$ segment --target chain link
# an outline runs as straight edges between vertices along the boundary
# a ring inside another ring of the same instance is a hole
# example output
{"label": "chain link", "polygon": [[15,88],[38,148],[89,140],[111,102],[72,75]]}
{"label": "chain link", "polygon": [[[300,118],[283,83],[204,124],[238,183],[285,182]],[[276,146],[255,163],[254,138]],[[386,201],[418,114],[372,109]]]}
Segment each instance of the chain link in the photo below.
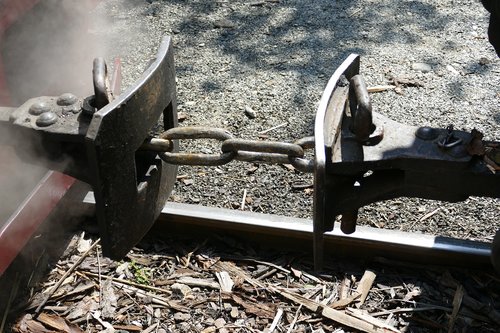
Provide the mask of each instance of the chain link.
{"label": "chain link", "polygon": [[[199,127],[178,127],[167,130],[157,138],[150,138],[141,146],[141,150],[157,151],[161,159],[167,163],[178,165],[189,165],[214,166],[223,165],[235,160],[258,163],[285,164],[290,164],[301,172],[310,173],[314,171],[314,161],[304,157],[305,151],[314,148],[314,137],[306,137],[299,140],[294,143],[271,141],[247,140],[234,138],[232,134],[224,129]],[[172,140],[181,140],[214,139],[222,142],[220,154],[188,153],[172,152],[174,145]]]}
{"label": "chain link", "polygon": [[[226,164],[233,160],[236,154],[233,152],[224,152],[218,155],[213,154],[195,153],[179,153],[167,151],[159,154],[160,158],[167,163],[178,165],[189,165],[216,166]],[[232,134],[223,129],[198,127],[176,127],[168,130],[160,135],[160,139],[168,140],[185,139],[193,140],[196,139],[214,139],[220,141],[228,140],[233,138]]]}
{"label": "chain link", "polygon": [[[303,157],[296,157],[291,159],[291,163],[293,167],[302,172],[306,173],[310,173],[314,172],[314,159],[307,159]],[[309,136],[300,139],[295,142],[295,144],[300,146],[304,150],[309,150],[315,148],[315,140],[314,136]]]}

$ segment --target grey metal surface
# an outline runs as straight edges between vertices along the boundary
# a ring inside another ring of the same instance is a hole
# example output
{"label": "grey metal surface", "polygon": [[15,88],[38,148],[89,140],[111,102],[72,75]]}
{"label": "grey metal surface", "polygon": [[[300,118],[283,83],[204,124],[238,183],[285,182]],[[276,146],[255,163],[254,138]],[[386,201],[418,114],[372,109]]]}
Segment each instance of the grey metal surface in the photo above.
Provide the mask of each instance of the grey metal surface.
{"label": "grey metal surface", "polygon": [[[354,234],[347,235],[342,233],[338,225],[333,230],[323,234],[325,254],[335,256],[339,258],[362,258],[368,260],[377,257],[430,264],[462,266],[472,268],[482,268],[491,269],[490,256],[491,252],[489,243],[480,242],[429,235],[359,226]],[[313,235],[312,221],[308,219],[295,218],[273,215],[168,202],[163,209],[158,220],[152,229],[153,235],[160,238],[164,235],[174,232],[184,232],[194,236],[207,235],[211,233],[237,235],[249,240],[261,241],[270,246],[287,247],[298,250],[310,252]],[[94,204],[93,193],[89,192],[83,201],[87,204]]]}
{"label": "grey metal surface", "polygon": [[[369,259],[378,256],[401,260],[405,260],[447,265],[489,266],[490,244],[422,234],[418,234],[366,227],[359,227],[354,234],[347,235],[342,232],[337,224],[333,231],[324,233],[325,249],[325,254],[331,255],[340,254],[347,257],[359,257]],[[280,238],[289,238],[290,244],[297,244],[297,240],[301,240],[301,245],[309,249],[313,238],[312,220],[264,214],[205,207],[178,203],[167,203],[162,212],[159,220],[154,227],[168,228],[168,224],[180,222],[192,227],[195,233],[196,228],[205,225],[209,228],[237,231],[246,238],[260,234],[271,235]]]}
{"label": "grey metal surface", "polygon": [[[329,211],[328,202],[331,202],[330,196],[335,197],[335,193],[326,191],[325,185],[327,178],[327,173],[326,166],[329,153],[327,147],[331,147],[337,136],[340,135],[340,128],[341,120],[335,117],[342,117],[344,106],[343,100],[347,97],[348,90],[343,89],[345,85],[341,80],[342,75],[349,79],[359,73],[359,68],[360,64],[359,55],[351,54],[334,73],[330,79],[324,91],[319,104],[316,115],[314,128],[315,138],[315,161],[314,184],[313,218],[314,224],[314,242],[313,240],[315,268],[318,269],[322,266],[324,249],[324,241],[323,232],[333,227],[333,217]],[[338,124],[339,128],[334,128],[334,124]],[[336,103],[340,101],[343,103]]]}

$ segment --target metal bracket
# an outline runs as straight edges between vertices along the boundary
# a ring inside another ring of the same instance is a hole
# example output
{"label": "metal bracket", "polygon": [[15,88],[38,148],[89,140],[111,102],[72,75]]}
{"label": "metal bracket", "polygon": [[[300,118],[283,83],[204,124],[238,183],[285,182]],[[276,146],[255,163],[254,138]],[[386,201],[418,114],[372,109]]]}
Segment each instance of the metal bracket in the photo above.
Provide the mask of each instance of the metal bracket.
{"label": "metal bracket", "polygon": [[163,163],[155,153],[138,150],[162,115],[165,130],[177,126],[175,71],[171,40],[167,37],[162,41],[156,59],[132,86],[104,107],[94,112],[94,98],[81,99],[71,94],[64,94],[58,97],[42,97],[31,99],[18,108],[0,108],[1,143],[12,145],[24,160],[66,173],[92,185],[96,202],[96,209],[104,255],[120,260],[146,234],[160,213],[175,183],[177,167]]}
{"label": "metal bracket", "polygon": [[500,173],[485,162],[485,146],[500,147],[498,142],[484,143],[477,131],[467,132],[455,130],[451,127],[445,128],[417,127],[400,124],[372,111],[366,87],[359,74],[359,56],[351,54],[331,78],[323,95],[317,112],[315,126],[316,158],[314,212],[314,243],[316,268],[320,269],[322,262],[322,234],[333,229],[334,222],[337,217],[341,217],[341,230],[345,233],[355,232],[358,208],[374,202],[404,196],[448,201],[453,202],[466,200],[470,195],[500,197]]}

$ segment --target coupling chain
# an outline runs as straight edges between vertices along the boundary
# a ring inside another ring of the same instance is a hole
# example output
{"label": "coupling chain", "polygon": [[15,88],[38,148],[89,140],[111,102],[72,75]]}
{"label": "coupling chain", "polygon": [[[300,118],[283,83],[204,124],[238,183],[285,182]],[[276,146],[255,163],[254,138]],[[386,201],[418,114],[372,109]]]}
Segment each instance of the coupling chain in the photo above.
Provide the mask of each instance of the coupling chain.
{"label": "coupling chain", "polygon": [[[292,143],[272,141],[248,140],[235,138],[231,133],[224,129],[216,128],[194,127],[175,127],[164,132],[157,138],[150,138],[141,146],[141,150],[145,150],[156,151],[161,159],[167,163],[177,165],[217,166],[226,164],[234,160],[259,163],[282,164],[290,164],[296,169],[302,172],[311,173],[314,171],[314,160],[305,158],[305,151],[309,149],[314,149],[314,136],[305,137]],[[221,141],[221,154],[216,154],[173,152],[174,145],[173,140],[195,140],[198,139],[213,139]]]}

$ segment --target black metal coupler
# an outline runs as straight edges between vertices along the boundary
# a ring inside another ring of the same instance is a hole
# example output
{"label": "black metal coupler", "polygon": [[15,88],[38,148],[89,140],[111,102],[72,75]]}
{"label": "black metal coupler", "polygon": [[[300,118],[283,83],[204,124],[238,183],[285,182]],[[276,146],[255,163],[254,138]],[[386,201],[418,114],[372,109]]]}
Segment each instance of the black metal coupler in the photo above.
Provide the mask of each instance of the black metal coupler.
{"label": "black metal coupler", "polygon": [[323,142],[326,160],[325,166],[324,195],[326,215],[330,217],[330,221],[325,221],[325,230],[332,229],[335,216],[342,215],[342,230],[346,233],[354,232],[358,208],[374,202],[403,196],[408,197],[416,197],[454,202],[466,200],[471,195],[477,196],[500,197],[500,181],[499,162],[500,142],[485,142],[481,133],[475,130],[468,132],[456,130],[451,126],[445,129],[439,128],[409,126],[394,121],[380,114],[373,112],[366,86],[362,77],[358,74],[359,58],[355,56],[345,65],[348,69],[340,75],[337,83],[333,89],[323,118],[326,123]]}
{"label": "black metal coupler", "polygon": [[[314,219],[316,262],[320,261],[321,241],[322,233],[333,229],[335,217],[341,216],[341,230],[346,233],[354,233],[359,208],[374,202],[399,197],[416,197],[454,202],[465,200],[470,196],[500,197],[500,142],[486,142],[478,131],[467,132],[454,130],[451,125],[447,129],[409,126],[398,123],[372,111],[367,89],[359,72],[359,56],[351,55],[333,75],[322,97],[316,118],[315,131],[316,158],[315,163],[315,204]],[[500,247],[499,238],[496,245]]]}
{"label": "black metal coupler", "polygon": [[0,108],[0,143],[12,145],[23,160],[68,174],[91,185],[93,189],[96,203],[96,209],[104,255],[119,260],[146,234],[160,213],[171,191],[176,178],[176,166],[164,164],[154,153],[138,151],[162,114],[165,130],[177,126],[176,94],[173,52],[170,38],[165,38],[162,42],[156,59],[132,86],[110,103],[97,110],[95,95],[83,100],[69,93],[56,97],[40,97],[31,99],[17,108]]}

